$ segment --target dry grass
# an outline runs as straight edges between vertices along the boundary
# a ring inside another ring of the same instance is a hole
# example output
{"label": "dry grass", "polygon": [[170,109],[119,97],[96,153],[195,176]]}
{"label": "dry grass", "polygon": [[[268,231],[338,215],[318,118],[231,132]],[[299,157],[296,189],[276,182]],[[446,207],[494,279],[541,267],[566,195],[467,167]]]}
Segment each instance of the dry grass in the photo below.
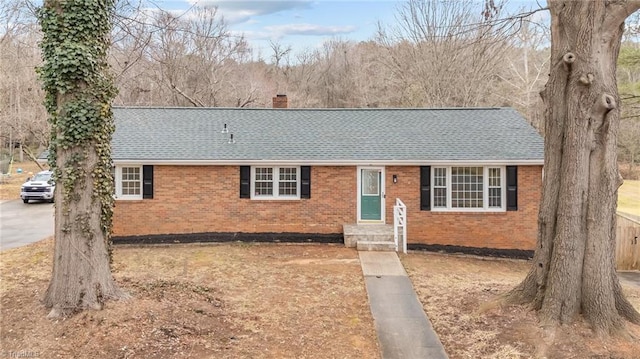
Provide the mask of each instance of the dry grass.
{"label": "dry grass", "polygon": [[[11,200],[20,198],[20,187],[25,182],[27,177],[29,177],[29,173],[36,173],[40,171],[40,168],[34,162],[28,161],[30,162],[13,162],[12,171],[11,175],[7,177],[3,177],[2,181],[0,181],[0,200]],[[22,173],[16,173],[17,168],[22,168]]]}
{"label": "dry grass", "polygon": [[82,313],[64,321],[52,322],[44,318],[47,313],[40,303],[50,275],[52,240],[0,253],[2,286],[0,290],[3,323],[1,333],[3,350],[40,352],[40,357],[114,358],[379,358],[377,342],[356,251],[337,246],[297,245],[177,245],[165,247],[115,247],[113,269],[115,278],[134,298],[128,301],[110,303],[104,311]]}
{"label": "dry grass", "polygon": [[[526,261],[481,259],[420,253],[414,253],[400,257],[410,276],[423,306],[442,342],[450,358],[532,358],[536,357],[557,358],[637,358],[640,351],[640,342],[619,338],[604,340],[596,339],[591,331],[583,322],[577,322],[570,328],[563,327],[553,338],[540,339],[550,334],[539,327],[534,313],[524,307],[499,307],[480,313],[479,309],[498,295],[507,291],[519,283],[527,273],[530,264]],[[640,288],[623,285],[627,296],[636,308],[640,310]],[[640,327],[629,324],[628,329],[640,339]]]}
{"label": "dry grass", "polygon": [[[102,311],[89,311],[61,321],[49,321],[40,302],[47,285],[51,269],[52,239],[28,246],[0,252],[0,312],[2,320],[0,331],[1,348],[5,351],[38,353],[40,357],[113,358],[375,358],[380,356],[357,254],[354,250],[330,245],[176,245],[156,247],[115,247],[113,272],[117,282],[134,297],[130,301],[112,302]],[[537,325],[535,314],[524,307],[497,307],[480,313],[478,309],[497,295],[510,289],[524,277],[530,264],[524,261],[495,260],[421,253],[400,256],[422,303],[450,358],[638,358],[640,343],[621,338],[599,339],[580,321],[555,333],[546,332]],[[623,284],[627,296],[636,308],[640,308],[640,289]],[[640,339],[640,327],[629,325],[629,332]]]}
{"label": "dry grass", "polygon": [[618,211],[634,215],[640,217],[640,180],[625,180],[623,185],[619,188],[618,193]]}

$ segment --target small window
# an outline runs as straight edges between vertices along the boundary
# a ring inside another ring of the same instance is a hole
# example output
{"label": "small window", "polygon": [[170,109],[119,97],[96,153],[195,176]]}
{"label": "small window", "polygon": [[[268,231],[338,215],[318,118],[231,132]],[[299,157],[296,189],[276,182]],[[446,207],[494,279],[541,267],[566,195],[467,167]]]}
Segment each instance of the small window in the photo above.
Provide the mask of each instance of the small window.
{"label": "small window", "polygon": [[502,183],[501,168],[488,168],[488,177],[488,204],[489,208],[502,208]]}
{"label": "small window", "polygon": [[446,168],[434,168],[433,193],[433,208],[447,208],[447,183]]}
{"label": "small window", "polygon": [[252,167],[252,198],[257,199],[299,199],[300,186],[299,173],[299,167]]}
{"label": "small window", "polygon": [[142,199],[142,179],[141,174],[142,172],[141,167],[116,167],[116,172],[115,177],[116,183],[116,198],[121,199]]}

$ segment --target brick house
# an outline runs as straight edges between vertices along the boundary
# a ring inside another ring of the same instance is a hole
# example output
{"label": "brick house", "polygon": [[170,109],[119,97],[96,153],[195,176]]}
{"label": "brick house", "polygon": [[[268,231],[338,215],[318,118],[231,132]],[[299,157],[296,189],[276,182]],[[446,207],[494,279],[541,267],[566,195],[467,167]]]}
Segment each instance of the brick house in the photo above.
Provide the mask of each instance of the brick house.
{"label": "brick house", "polygon": [[[276,239],[299,238],[341,238],[344,224],[393,223],[393,202],[399,197],[407,206],[408,240],[409,246],[440,245],[480,248],[531,250],[535,246],[543,160],[543,140],[515,110],[507,108],[379,109],[308,109],[152,108],[118,107],[113,109],[117,128],[112,141],[116,183],[116,200],[113,235],[116,239],[194,236],[205,238],[271,236]],[[273,106],[286,107],[286,98],[276,97]]]}

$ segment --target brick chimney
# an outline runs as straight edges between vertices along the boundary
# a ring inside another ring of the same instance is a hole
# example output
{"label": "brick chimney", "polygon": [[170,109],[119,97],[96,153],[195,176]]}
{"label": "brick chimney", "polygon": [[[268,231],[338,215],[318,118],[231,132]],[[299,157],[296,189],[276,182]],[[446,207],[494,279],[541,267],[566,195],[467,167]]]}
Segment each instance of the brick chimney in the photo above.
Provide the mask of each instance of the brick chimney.
{"label": "brick chimney", "polygon": [[273,97],[273,103],[272,107],[275,109],[284,109],[288,108],[288,102],[287,95],[285,94],[277,94],[276,97]]}

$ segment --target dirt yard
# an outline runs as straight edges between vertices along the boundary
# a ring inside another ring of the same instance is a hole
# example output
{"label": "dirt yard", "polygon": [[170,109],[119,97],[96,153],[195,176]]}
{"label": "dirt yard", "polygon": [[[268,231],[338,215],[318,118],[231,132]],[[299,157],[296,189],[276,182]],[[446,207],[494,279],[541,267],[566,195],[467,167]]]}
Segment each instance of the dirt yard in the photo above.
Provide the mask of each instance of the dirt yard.
{"label": "dirt yard", "polygon": [[[450,358],[520,358],[631,359],[640,357],[640,327],[628,324],[628,330],[636,338],[628,340],[621,338],[602,340],[596,338],[586,324],[579,322],[556,332],[554,337],[541,340],[546,334],[536,323],[535,314],[524,307],[513,307],[492,309],[480,314],[479,309],[498,295],[507,291],[523,279],[529,268],[529,263],[525,261],[485,259],[428,253],[412,253],[400,257],[410,276],[423,306],[442,342]],[[640,288],[622,284],[626,294],[636,308],[640,310]]]}
{"label": "dirt yard", "polygon": [[150,247],[145,248],[117,247],[114,252],[114,274],[118,283],[134,296],[132,300],[109,303],[105,310],[85,312],[63,321],[46,320],[47,312],[40,303],[50,277],[52,241],[48,240],[27,247],[0,252],[1,339],[2,357],[10,357],[11,353],[35,354],[41,358],[379,358],[377,343],[357,253],[339,246],[319,245],[230,245]]}
{"label": "dirt yard", "polygon": [[[52,239],[28,246],[0,252],[0,311],[2,322],[0,333],[0,357],[77,358],[379,358],[379,351],[357,254],[354,250],[332,245],[177,245],[157,247],[116,247],[114,253],[114,275],[118,283],[134,297],[129,301],[109,303],[104,311],[89,311],[64,320],[52,321],[45,319],[47,312],[40,302],[47,285],[51,268]],[[537,326],[535,314],[525,308],[497,308],[478,314],[480,306],[518,283],[526,273],[529,264],[523,261],[493,260],[424,253],[411,253],[401,257],[427,313],[451,358],[562,358],[638,358],[640,342],[620,339],[600,340],[581,322],[542,341],[543,331]],[[626,295],[640,309],[640,288],[625,286]],[[630,333],[640,339],[640,327],[629,325]]]}

